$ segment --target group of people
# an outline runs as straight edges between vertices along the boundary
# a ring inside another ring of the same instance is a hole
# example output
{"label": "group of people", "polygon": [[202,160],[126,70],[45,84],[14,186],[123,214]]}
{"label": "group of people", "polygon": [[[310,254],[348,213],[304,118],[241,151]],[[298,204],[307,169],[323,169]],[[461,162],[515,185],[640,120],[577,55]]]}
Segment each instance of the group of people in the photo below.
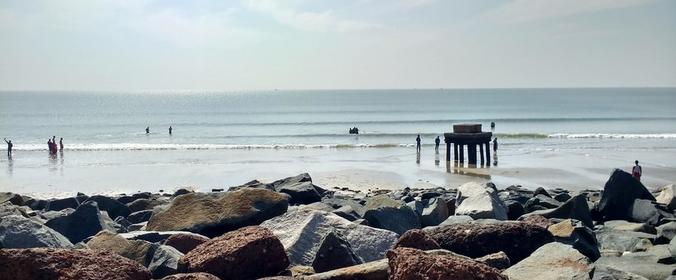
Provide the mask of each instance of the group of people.
{"label": "group of people", "polygon": [[351,128],[349,130],[349,134],[359,134],[359,129],[356,127]]}
{"label": "group of people", "polygon": [[[171,127],[173,126],[169,126],[168,131],[169,135],[172,135],[173,128]],[[150,134],[150,128],[148,125],[145,130],[146,134]]]}
{"label": "group of people", "polygon": [[[416,138],[416,150],[419,154],[421,150],[421,138],[419,134],[418,134]],[[440,142],[440,138],[438,135],[435,139],[435,152],[437,152],[438,154]],[[498,144],[497,137],[493,139],[493,151],[496,152],[498,148]]]}
{"label": "group of people", "polygon": [[60,138],[58,145],[57,147],[57,145],[55,136],[52,137],[52,138],[47,141],[49,153],[52,154],[56,154],[58,150],[63,151],[64,147],[63,142],[63,138]]}

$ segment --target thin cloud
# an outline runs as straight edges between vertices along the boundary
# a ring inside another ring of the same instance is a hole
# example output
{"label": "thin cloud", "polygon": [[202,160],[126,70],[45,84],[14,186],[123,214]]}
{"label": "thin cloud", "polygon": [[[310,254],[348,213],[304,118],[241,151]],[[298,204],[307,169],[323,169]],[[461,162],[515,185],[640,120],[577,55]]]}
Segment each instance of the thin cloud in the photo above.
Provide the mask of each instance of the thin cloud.
{"label": "thin cloud", "polygon": [[484,14],[484,20],[493,21],[501,23],[522,23],[561,18],[582,14],[595,12],[643,5],[656,0],[596,0],[592,1],[586,0],[514,0],[500,6]]}

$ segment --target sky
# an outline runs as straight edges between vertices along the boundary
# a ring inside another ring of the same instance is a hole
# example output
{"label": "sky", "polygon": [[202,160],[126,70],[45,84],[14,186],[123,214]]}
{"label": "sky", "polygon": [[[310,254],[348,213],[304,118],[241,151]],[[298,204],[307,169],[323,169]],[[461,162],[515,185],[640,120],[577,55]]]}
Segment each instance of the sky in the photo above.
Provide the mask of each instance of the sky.
{"label": "sky", "polygon": [[344,89],[447,88],[615,87],[676,87],[676,1],[670,0],[360,0],[189,0],[1,0],[0,5],[0,90],[69,90],[88,91],[192,90]]}

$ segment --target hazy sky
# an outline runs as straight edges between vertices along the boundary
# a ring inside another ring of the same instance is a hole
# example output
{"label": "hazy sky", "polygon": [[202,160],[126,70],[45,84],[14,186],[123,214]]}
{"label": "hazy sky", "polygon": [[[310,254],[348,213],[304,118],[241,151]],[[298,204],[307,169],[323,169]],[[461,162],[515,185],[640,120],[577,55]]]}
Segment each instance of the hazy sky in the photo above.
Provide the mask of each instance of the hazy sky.
{"label": "hazy sky", "polygon": [[448,0],[246,0],[242,1],[198,0],[1,0],[0,5],[0,90],[26,89],[31,90],[222,90],[352,88],[565,87],[607,86],[676,86],[676,0],[517,0],[513,1],[481,0],[454,1]]}

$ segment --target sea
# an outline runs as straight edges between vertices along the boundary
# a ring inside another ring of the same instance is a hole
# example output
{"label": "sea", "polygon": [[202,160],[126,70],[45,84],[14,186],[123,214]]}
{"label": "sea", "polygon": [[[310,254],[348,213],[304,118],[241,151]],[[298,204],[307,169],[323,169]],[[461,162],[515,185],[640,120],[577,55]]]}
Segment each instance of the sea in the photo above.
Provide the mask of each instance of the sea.
{"label": "sea", "polygon": [[[151,191],[170,191],[179,187],[207,190],[237,185],[254,179],[267,180],[308,172],[321,183],[330,187],[381,188],[426,185],[451,187],[468,180],[499,181],[502,185],[519,184],[530,187],[600,187],[614,168],[630,169],[636,159],[644,166],[646,184],[654,188],[676,181],[676,88],[554,88],[550,89],[426,89],[376,90],[279,90],[220,92],[198,91],[80,92],[0,92],[0,136],[15,143],[12,157],[6,157],[6,145],[1,146],[0,169],[0,191],[50,194]],[[452,132],[452,124],[478,123],[497,137],[499,145],[495,166],[472,169],[446,164],[443,153],[443,132]],[[49,156],[46,142],[53,136],[64,141],[65,150]],[[437,135],[442,137],[442,155],[434,152],[434,139]],[[420,156],[415,153],[415,139],[419,134],[424,145]],[[352,126],[359,128],[358,136],[347,133]],[[492,131],[490,122],[497,124]]]}

